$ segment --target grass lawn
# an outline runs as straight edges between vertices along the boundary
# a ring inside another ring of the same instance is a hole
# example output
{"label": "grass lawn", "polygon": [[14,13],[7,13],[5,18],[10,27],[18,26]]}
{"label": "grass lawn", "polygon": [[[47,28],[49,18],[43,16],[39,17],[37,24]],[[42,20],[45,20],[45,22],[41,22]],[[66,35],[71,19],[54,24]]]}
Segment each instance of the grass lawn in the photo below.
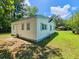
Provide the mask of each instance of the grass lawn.
{"label": "grass lawn", "polygon": [[[76,35],[71,32],[71,31],[59,31],[58,30],[57,35],[53,35],[56,36],[52,39],[51,40],[49,39],[50,40],[45,42],[45,43],[43,42],[40,43],[44,45],[45,44],[47,46],[51,47],[60,48],[62,50],[62,54],[64,58],[65,59],[79,59],[79,35]],[[47,45],[46,43],[47,42]]]}
{"label": "grass lawn", "polygon": [[0,39],[4,38],[8,38],[12,36],[11,35],[10,33],[1,33],[0,35]]}

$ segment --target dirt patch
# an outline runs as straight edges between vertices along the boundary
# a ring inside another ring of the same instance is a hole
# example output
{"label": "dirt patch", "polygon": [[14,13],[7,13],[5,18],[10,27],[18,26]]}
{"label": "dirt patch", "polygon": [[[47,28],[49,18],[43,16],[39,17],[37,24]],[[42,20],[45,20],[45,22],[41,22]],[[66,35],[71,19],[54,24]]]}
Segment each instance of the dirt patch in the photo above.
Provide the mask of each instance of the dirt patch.
{"label": "dirt patch", "polygon": [[0,46],[1,48],[6,46],[12,51],[24,44],[31,44],[31,43],[17,38],[8,38],[4,39],[0,39]]}

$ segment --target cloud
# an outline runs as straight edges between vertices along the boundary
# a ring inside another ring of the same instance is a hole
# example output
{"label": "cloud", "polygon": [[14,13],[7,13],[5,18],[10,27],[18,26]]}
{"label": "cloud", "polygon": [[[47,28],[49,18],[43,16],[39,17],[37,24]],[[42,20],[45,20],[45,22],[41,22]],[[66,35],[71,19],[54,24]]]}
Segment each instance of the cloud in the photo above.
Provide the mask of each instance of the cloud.
{"label": "cloud", "polygon": [[25,0],[24,3],[28,5],[29,7],[30,5],[29,0]]}
{"label": "cloud", "polygon": [[77,7],[73,7],[70,9],[74,10],[77,10]]}
{"label": "cloud", "polygon": [[64,18],[70,15],[71,14],[69,10],[71,7],[68,3],[67,5],[64,5],[64,7],[56,6],[58,7],[51,7],[51,13],[57,15],[58,15],[63,18]]}

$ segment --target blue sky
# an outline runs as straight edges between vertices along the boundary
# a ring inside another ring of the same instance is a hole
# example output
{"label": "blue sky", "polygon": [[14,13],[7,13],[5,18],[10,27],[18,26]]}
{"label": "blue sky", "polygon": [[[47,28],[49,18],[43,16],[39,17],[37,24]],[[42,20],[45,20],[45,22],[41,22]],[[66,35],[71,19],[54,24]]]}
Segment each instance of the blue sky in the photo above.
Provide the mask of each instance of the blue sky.
{"label": "blue sky", "polygon": [[71,16],[72,12],[73,12],[73,13],[79,9],[79,0],[27,0],[30,6],[37,6],[38,8],[38,14],[45,15],[46,16],[50,16],[54,14],[56,15],[60,15],[62,18],[66,18]]}

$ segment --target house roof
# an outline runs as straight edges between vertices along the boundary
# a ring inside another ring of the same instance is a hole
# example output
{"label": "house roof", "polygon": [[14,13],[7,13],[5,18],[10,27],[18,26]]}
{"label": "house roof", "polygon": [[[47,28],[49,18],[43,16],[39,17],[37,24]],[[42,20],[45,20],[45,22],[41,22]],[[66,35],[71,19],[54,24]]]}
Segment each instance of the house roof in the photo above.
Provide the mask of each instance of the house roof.
{"label": "house roof", "polygon": [[40,17],[45,18],[49,18],[49,17],[41,15],[37,15],[34,17]]}
{"label": "house roof", "polygon": [[27,16],[23,18],[20,19],[26,19],[34,17],[38,18],[36,17],[45,18],[49,18],[49,17],[41,15],[36,15],[31,17]]}
{"label": "house roof", "polygon": [[14,22],[22,20],[26,20],[30,18],[36,17],[37,18],[48,18],[49,20],[49,17],[41,15],[37,15],[30,17],[28,16],[21,18],[18,20],[14,21]]}

